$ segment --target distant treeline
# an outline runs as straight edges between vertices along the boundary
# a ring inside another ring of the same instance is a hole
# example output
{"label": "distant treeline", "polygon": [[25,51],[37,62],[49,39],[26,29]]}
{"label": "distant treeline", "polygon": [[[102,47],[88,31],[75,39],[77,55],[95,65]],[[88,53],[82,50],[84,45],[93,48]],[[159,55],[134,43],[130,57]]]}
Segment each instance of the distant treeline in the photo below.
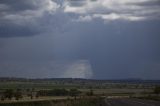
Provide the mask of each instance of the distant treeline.
{"label": "distant treeline", "polygon": [[62,82],[63,83],[74,83],[72,84],[81,83],[94,83],[92,84],[97,83],[122,83],[137,84],[149,84],[156,85],[160,85],[160,80],[150,80],[134,79],[111,79],[107,80],[95,79],[91,79],[75,78],[45,78],[33,79],[23,78],[7,77],[0,77],[0,82],[10,81],[14,81],[29,82],[44,82],[53,81],[58,83]]}
{"label": "distant treeline", "polygon": [[80,94],[82,92],[77,89],[72,89],[68,90],[63,88],[62,89],[58,89],[48,90],[39,90],[37,93],[37,95],[42,96],[76,96]]}

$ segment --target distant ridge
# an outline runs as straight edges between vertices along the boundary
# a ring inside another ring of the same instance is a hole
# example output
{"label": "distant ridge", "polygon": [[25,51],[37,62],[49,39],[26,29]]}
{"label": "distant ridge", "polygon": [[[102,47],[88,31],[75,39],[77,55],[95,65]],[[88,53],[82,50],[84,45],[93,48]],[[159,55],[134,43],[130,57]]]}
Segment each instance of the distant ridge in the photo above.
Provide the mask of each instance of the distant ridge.
{"label": "distant ridge", "polygon": [[8,81],[12,81],[25,82],[30,82],[35,81],[33,82],[37,82],[41,81],[39,82],[45,81],[43,82],[48,81],[57,81],[62,82],[60,81],[67,82],[74,82],[72,83],[81,82],[92,82],[107,83],[132,83],[139,84],[143,83],[144,85],[144,83],[149,84],[156,84],[160,85],[160,80],[149,80],[137,79],[133,78],[121,79],[91,79],[75,78],[24,78],[8,77],[0,77],[0,82]]}

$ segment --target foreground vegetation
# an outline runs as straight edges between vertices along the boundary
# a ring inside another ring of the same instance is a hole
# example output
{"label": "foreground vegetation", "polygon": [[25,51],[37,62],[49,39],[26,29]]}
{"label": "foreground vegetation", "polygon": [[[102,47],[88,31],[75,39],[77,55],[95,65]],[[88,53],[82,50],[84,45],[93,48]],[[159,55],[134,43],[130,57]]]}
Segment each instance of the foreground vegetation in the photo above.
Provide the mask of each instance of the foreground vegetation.
{"label": "foreground vegetation", "polygon": [[91,98],[86,98],[72,99],[68,99],[52,100],[43,100],[33,101],[29,101],[13,102],[8,102],[0,103],[0,106],[104,106],[104,99],[99,97],[91,97],[93,98],[89,97]]}
{"label": "foreground vegetation", "polygon": [[156,81],[154,82],[150,81],[145,82],[141,81],[113,81],[95,80],[73,79],[36,79],[32,80],[28,79],[0,79],[0,106],[54,106],[87,106],[103,106],[104,104],[104,98],[120,97],[135,98],[145,99],[160,100],[160,83]]}

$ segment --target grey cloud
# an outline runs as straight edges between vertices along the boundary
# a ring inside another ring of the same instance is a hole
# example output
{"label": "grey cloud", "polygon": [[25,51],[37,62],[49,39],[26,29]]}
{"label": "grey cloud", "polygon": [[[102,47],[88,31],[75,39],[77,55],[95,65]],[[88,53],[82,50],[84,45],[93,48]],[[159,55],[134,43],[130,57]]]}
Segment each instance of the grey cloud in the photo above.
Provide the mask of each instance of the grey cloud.
{"label": "grey cloud", "polygon": [[[4,1],[2,0],[0,4],[3,5],[5,5],[0,8],[4,8],[0,13],[1,17],[0,20],[3,21],[9,21],[16,24],[20,24],[22,23],[17,23],[22,20],[22,21],[26,21],[26,23],[34,20],[34,18],[38,18],[44,15],[45,11],[46,12],[51,14],[55,12],[58,7],[59,9],[59,5],[53,1],[51,0],[29,0],[25,1],[19,0],[11,0],[13,1],[7,0]],[[9,8],[6,8],[7,7]],[[17,22],[14,22],[15,21]]]}
{"label": "grey cloud", "polygon": [[[48,24],[52,24],[54,26],[56,21],[58,20],[54,19],[56,16],[54,15],[59,7],[59,5],[55,2],[51,0],[29,0],[25,1],[19,0],[1,0],[0,3],[0,9],[1,7],[0,14],[0,37],[7,37],[24,36],[28,36],[37,35],[40,33],[44,32],[49,28],[45,28],[49,26]],[[52,23],[49,23],[47,18],[46,20],[45,18],[48,17],[52,17]]]}
{"label": "grey cloud", "polygon": [[4,6],[4,11],[5,10],[7,11],[5,12],[13,13],[22,12],[20,11],[29,10],[34,10],[39,8],[37,4],[33,4],[33,1],[31,0],[24,0],[26,1],[18,0],[1,0],[0,3],[1,4],[5,6],[9,8],[6,8],[6,10]]}
{"label": "grey cloud", "polygon": [[[71,13],[80,14],[80,16],[84,16],[84,17],[89,15],[90,17],[94,19],[97,18],[101,19],[105,21],[116,20],[120,20],[135,21],[150,20],[155,19],[159,19],[160,13],[159,8],[160,10],[160,7],[159,0],[136,0],[132,1],[126,0],[118,0],[120,1],[114,0],[99,0],[92,2],[94,1],[89,0],[85,0],[85,1],[84,5],[79,6],[73,5],[73,3],[69,1],[66,1],[65,7],[64,11],[68,13]],[[81,17],[82,21],[84,20]],[[84,2],[83,0],[82,2]],[[80,20],[79,18],[78,20]]]}
{"label": "grey cloud", "polygon": [[61,30],[67,30],[62,28],[67,25],[64,25],[69,23],[69,24],[73,22],[79,22],[83,21],[86,22],[94,20],[102,20],[106,22],[107,21],[119,20],[136,21],[140,21],[150,19],[159,19],[160,15],[160,11],[159,10],[160,6],[158,0],[150,1],[152,0],[137,0],[133,1],[123,0],[118,1],[116,0],[100,0],[102,1],[96,0],[78,0],[80,1],[71,0],[67,1],[63,0],[28,0],[24,1],[20,0],[1,0],[0,3],[0,37],[8,37],[25,36],[29,36],[38,35],[41,33],[48,32],[52,31],[53,33],[62,32],[64,32]]}

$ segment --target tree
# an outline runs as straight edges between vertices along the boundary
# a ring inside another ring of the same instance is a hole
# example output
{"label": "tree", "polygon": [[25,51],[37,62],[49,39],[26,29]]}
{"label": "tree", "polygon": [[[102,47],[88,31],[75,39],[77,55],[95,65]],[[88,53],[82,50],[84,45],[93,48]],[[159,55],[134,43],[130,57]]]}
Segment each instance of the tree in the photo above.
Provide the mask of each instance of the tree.
{"label": "tree", "polygon": [[93,89],[89,89],[91,90],[87,92],[86,95],[89,96],[93,96],[94,94]]}
{"label": "tree", "polygon": [[156,86],[154,89],[154,93],[156,94],[160,94],[160,86]]}
{"label": "tree", "polygon": [[39,94],[37,91],[35,98],[36,97],[38,99],[40,95]]}
{"label": "tree", "polygon": [[4,95],[1,95],[1,101],[4,101],[5,99]]}
{"label": "tree", "polygon": [[4,97],[9,99],[10,101],[14,95],[13,89],[6,89],[4,93]]}
{"label": "tree", "polygon": [[15,99],[18,100],[23,97],[22,94],[22,90],[21,89],[17,89],[15,93],[14,94]]}
{"label": "tree", "polygon": [[82,92],[77,89],[70,89],[69,93],[70,95],[70,96],[75,97],[76,100],[76,97]]}
{"label": "tree", "polygon": [[64,96],[68,95],[68,91],[65,89],[55,89],[51,91],[50,92],[51,95],[60,96]]}
{"label": "tree", "polygon": [[33,99],[34,93],[35,92],[35,88],[32,88],[31,91],[31,96],[30,94],[31,98],[32,99]]}
{"label": "tree", "polygon": [[28,90],[30,91],[28,95],[29,97],[30,95],[30,99],[33,99],[35,91],[35,88],[30,89],[32,90]]}

